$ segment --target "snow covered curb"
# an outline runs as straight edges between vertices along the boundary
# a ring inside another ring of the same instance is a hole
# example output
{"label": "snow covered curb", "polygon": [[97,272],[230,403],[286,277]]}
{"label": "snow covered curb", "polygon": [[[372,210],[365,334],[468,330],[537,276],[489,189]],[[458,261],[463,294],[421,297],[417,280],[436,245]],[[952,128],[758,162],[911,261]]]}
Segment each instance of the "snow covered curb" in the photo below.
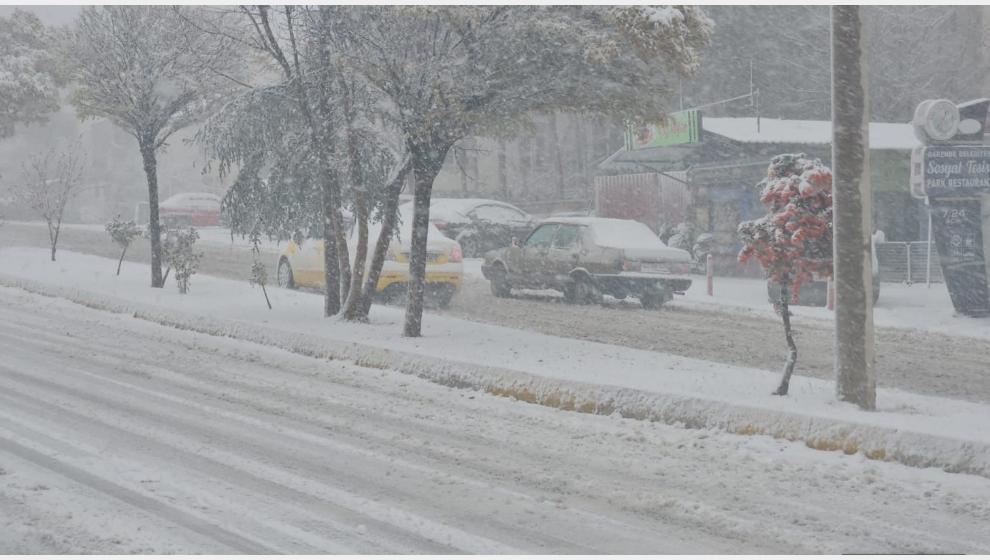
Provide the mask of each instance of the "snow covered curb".
{"label": "snow covered curb", "polygon": [[613,414],[693,428],[719,429],[738,434],[761,434],[793,441],[802,441],[812,448],[850,453],[863,452],[867,457],[919,467],[936,467],[951,472],[962,472],[990,478],[990,444],[864,423],[743,405],[716,400],[545,377],[517,370],[473,363],[278,329],[268,325],[259,330],[257,322],[203,316],[135,302],[117,297],[0,274],[0,285],[22,289],[47,296],[64,298],[91,308],[126,314],[171,327],[278,347],[310,357],[350,361],[365,367],[395,370],[446,385],[473,389],[556,408],[594,414]]}

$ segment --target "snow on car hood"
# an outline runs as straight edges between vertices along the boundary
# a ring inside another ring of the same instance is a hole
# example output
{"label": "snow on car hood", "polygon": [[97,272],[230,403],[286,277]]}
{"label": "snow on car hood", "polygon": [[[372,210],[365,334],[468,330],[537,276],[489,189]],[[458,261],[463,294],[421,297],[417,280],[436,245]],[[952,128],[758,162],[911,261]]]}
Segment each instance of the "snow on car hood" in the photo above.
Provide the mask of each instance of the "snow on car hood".
{"label": "snow on car hood", "polygon": [[591,228],[591,233],[596,244],[600,246],[622,250],[626,258],[634,260],[687,262],[691,261],[689,253],[683,250],[666,246],[647,226],[641,223],[629,220],[599,220],[592,223]]}
{"label": "snow on car hood", "polygon": [[[430,222],[458,223],[466,223],[471,221],[466,215],[466,211],[469,210],[474,199],[439,199],[431,202],[430,209]],[[400,206],[400,212],[406,214],[411,219],[414,207],[414,202],[408,202]]]}

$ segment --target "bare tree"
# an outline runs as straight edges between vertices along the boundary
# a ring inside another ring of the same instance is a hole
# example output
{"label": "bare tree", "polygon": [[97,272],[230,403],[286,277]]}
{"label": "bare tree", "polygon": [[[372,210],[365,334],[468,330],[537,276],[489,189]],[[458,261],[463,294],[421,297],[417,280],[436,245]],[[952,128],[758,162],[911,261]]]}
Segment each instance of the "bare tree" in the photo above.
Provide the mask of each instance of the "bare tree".
{"label": "bare tree", "polygon": [[233,62],[233,45],[229,41],[217,43],[210,37],[189,26],[181,14],[184,9],[150,6],[85,7],[65,46],[76,87],[71,100],[82,118],[105,117],[136,139],[145,171],[149,196],[152,287],[162,287],[162,256],[157,167],[157,155],[175,132],[203,118],[225,100],[225,93],[231,86],[230,81],[215,70],[227,61]]}
{"label": "bare tree", "polygon": [[50,241],[51,260],[56,261],[56,250],[65,209],[68,202],[78,191],[83,170],[83,157],[79,150],[73,147],[63,151],[50,150],[40,155],[32,157],[24,164],[21,181],[14,189],[15,197],[43,219],[47,224]]}
{"label": "bare tree", "polygon": [[710,21],[695,7],[423,7],[376,7],[340,9],[335,15],[347,48],[341,50],[346,65],[384,95],[396,108],[398,123],[412,161],[415,183],[410,277],[404,335],[421,335],[430,200],[434,182],[452,145],[482,128],[494,131],[510,129],[535,111],[584,111],[634,119],[656,119],[665,113],[666,70],[689,75],[698,63],[697,50],[707,42],[711,32]]}
{"label": "bare tree", "polygon": [[[349,289],[350,268],[343,228],[341,177],[335,162],[337,139],[333,133],[336,115],[336,105],[331,98],[337,80],[332,65],[321,65],[326,55],[325,39],[311,32],[319,20],[311,8],[285,5],[276,8],[260,6],[241,6],[227,17],[199,29],[220,42],[230,41],[260,56],[260,60],[268,63],[279,77],[277,83],[254,86],[209,123],[200,136],[200,140],[210,146],[211,156],[220,161],[222,171],[230,165],[265,158],[294,156],[302,149],[305,155],[306,180],[315,184],[318,189],[324,249],[324,316],[336,316]],[[264,133],[253,139],[249,137],[263,129]],[[268,227],[278,229],[277,224],[269,223]]]}
{"label": "bare tree", "polygon": [[[278,238],[297,229],[322,230],[324,253],[325,315],[338,314],[349,321],[366,319],[395,226],[399,193],[409,168],[402,144],[392,129],[390,110],[381,104],[382,97],[339,63],[342,44],[334,34],[332,11],[326,8],[260,7],[239,7],[240,25],[234,19],[226,29],[210,29],[211,33],[235,37],[260,54],[279,75],[275,84],[259,85],[242,94],[207,122],[199,136],[223,170],[240,163],[236,179],[225,200],[224,209],[238,233],[247,234],[258,228]],[[344,239],[342,209],[345,205],[353,210],[358,235],[352,267]],[[377,218],[382,222],[380,239],[369,256],[369,220]]]}

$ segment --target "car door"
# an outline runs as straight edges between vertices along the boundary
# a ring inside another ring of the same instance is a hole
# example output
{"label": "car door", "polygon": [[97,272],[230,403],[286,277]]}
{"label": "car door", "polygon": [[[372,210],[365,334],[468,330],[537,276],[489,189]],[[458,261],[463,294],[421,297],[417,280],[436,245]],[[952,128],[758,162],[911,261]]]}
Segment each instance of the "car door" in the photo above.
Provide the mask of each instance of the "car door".
{"label": "car door", "polygon": [[324,241],[320,239],[306,239],[298,249],[298,252],[293,260],[293,273],[295,282],[302,286],[316,288],[322,287],[324,283]]}
{"label": "car door", "polygon": [[511,249],[508,254],[510,282],[515,285],[531,287],[541,287],[547,285],[552,273],[548,268],[548,253],[558,224],[544,224],[533,230],[520,247]]}
{"label": "car door", "polygon": [[559,224],[548,252],[547,262],[553,276],[553,284],[560,286],[569,276],[570,272],[581,264],[582,245],[581,240],[583,236],[584,226],[572,224]]}

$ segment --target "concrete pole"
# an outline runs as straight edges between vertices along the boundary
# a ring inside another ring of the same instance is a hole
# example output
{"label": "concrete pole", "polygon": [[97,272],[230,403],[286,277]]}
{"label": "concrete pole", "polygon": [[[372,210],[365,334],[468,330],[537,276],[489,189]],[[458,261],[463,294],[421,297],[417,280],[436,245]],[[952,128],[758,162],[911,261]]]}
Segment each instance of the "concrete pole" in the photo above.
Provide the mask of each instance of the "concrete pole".
{"label": "concrete pole", "polygon": [[864,409],[873,410],[876,405],[876,384],[873,372],[874,360],[874,335],[872,309],[871,189],[869,171],[868,127],[868,106],[862,35],[863,28],[858,6],[832,6],[831,11],[833,160],[835,315],[835,368],[837,397],[841,400],[854,403]]}

